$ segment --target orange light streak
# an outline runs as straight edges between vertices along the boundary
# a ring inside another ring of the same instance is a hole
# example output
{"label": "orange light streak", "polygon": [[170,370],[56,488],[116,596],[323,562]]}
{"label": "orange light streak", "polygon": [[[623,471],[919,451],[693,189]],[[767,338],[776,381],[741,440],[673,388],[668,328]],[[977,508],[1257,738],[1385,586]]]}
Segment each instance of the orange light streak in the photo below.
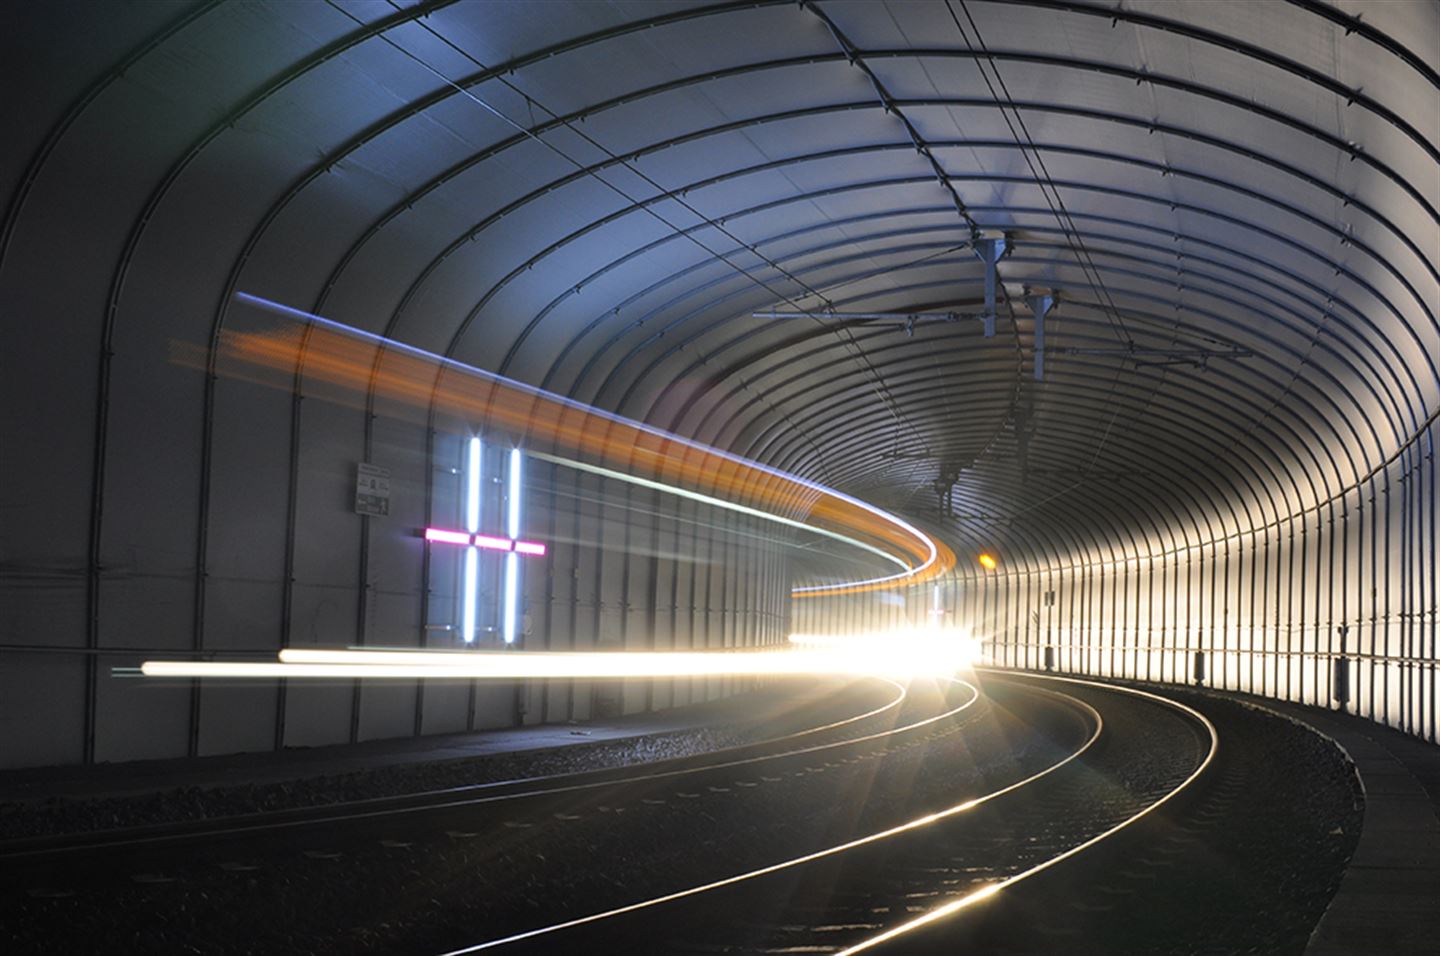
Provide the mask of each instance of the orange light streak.
{"label": "orange light streak", "polygon": [[[385,408],[423,422],[431,412],[509,432],[528,444],[541,443],[617,470],[698,491],[842,533],[896,555],[920,570],[896,581],[846,584],[795,593],[797,597],[828,596],[917,584],[941,575],[955,565],[955,554],[936,541],[843,495],[691,442],[482,372],[448,364],[441,359],[351,335],[318,323],[263,332],[221,331],[213,364],[217,373],[290,390],[300,369],[308,393],[355,407],[363,406],[368,392],[392,405]],[[175,361],[204,366],[203,351],[176,349]]]}

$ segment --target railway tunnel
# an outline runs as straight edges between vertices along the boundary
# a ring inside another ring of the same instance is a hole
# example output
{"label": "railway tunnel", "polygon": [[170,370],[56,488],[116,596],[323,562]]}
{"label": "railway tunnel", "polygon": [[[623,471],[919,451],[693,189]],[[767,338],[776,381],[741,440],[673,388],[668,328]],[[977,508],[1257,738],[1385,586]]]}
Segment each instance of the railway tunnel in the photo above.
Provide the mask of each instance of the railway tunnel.
{"label": "railway tunnel", "polygon": [[549,0],[171,0],[62,2],[0,7],[0,69],[7,82],[0,192],[0,931],[8,953],[1305,953],[1432,953],[1440,926],[1436,463],[1440,378],[1440,6],[1428,0]]}

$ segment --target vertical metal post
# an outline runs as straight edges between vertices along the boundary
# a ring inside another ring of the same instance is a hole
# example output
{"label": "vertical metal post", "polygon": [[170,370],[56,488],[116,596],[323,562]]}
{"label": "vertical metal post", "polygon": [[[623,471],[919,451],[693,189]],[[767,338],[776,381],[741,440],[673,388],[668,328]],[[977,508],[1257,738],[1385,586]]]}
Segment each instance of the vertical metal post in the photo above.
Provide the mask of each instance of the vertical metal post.
{"label": "vertical metal post", "polygon": [[[1205,598],[1207,581],[1205,544],[1201,543],[1196,547],[1197,570],[1195,576],[1198,580],[1197,614],[1198,620],[1194,633],[1197,647],[1195,679],[1197,683],[1203,682],[1205,675],[1204,657],[1206,650],[1213,649],[1213,629],[1214,577],[1212,572],[1209,578],[1210,607],[1208,617]],[[1211,550],[1211,566],[1215,563],[1213,557],[1214,543],[1212,535],[1209,543]]]}
{"label": "vertical metal post", "polygon": [[1286,559],[1288,564],[1287,573],[1284,577],[1285,584],[1284,593],[1286,605],[1286,612],[1282,617],[1277,609],[1277,647],[1278,645],[1278,632],[1281,626],[1280,622],[1283,618],[1286,637],[1286,647],[1283,659],[1285,668],[1284,693],[1284,700],[1294,700],[1292,689],[1292,676],[1290,663],[1293,649],[1291,643],[1294,597],[1294,583],[1296,579],[1295,558],[1296,553],[1294,523],[1293,519],[1287,522],[1288,540]]}
{"label": "vertical metal post", "polygon": [[[1223,557],[1220,566],[1222,578],[1221,591],[1220,634],[1221,675],[1220,686],[1225,689],[1231,689],[1230,678],[1229,628],[1230,612],[1230,569],[1231,555],[1230,540],[1228,536],[1224,539]],[[1238,661],[1237,663],[1237,684],[1238,682]]]}
{"label": "vertical metal post", "polygon": [[[1300,639],[1300,654],[1298,663],[1299,687],[1297,701],[1305,703],[1306,671],[1305,651],[1306,647],[1306,608],[1307,580],[1310,574],[1308,565],[1309,561],[1310,544],[1306,519],[1303,512],[1296,519],[1300,526],[1299,620],[1297,626]],[[1318,686],[1315,690],[1316,703],[1320,703]]]}
{"label": "vertical metal post", "polygon": [[[1267,651],[1267,659],[1263,667],[1260,693],[1263,697],[1269,693],[1271,672],[1269,661],[1274,660],[1278,668],[1279,658],[1278,634],[1273,640],[1274,645],[1272,649],[1270,603],[1262,598],[1261,605],[1261,628],[1264,645]],[[1263,549],[1262,596],[1270,594],[1271,552],[1271,530],[1267,528],[1263,541]],[[1274,683],[1278,689],[1278,673]],[[1278,524],[1275,529],[1275,535],[1279,533]],[[1271,649],[1276,653],[1270,655]]]}
{"label": "vertical metal post", "polygon": [[1379,722],[1384,723],[1387,696],[1383,682],[1377,686],[1378,674],[1382,674],[1377,658],[1378,616],[1378,583],[1380,579],[1379,567],[1377,562],[1379,517],[1376,509],[1377,497],[1375,486],[1375,479],[1372,475],[1370,482],[1369,505],[1369,586],[1368,590],[1370,610],[1369,623],[1370,640],[1369,675],[1370,690],[1369,719],[1376,720],[1376,701],[1380,701],[1380,713]]}
{"label": "vertical metal post", "polygon": [[[1169,569],[1168,552],[1161,550],[1160,607],[1159,642],[1159,679],[1164,682],[1169,656],[1166,652],[1169,617],[1166,597],[1168,593]],[[1154,601],[1153,574],[1152,568],[1152,625]]]}
{"label": "vertical metal post", "polygon": [[1339,710],[1345,711],[1350,698],[1349,671],[1349,660],[1345,657],[1346,651],[1346,639],[1348,628],[1343,625],[1338,628],[1339,634],[1339,654],[1334,658],[1333,669],[1333,684],[1332,697],[1337,702]]}
{"label": "vertical metal post", "polygon": [[991,338],[995,335],[996,313],[997,262],[1007,253],[1007,240],[1001,236],[982,238],[974,243],[974,251],[984,264],[984,310],[983,321],[985,338]]}
{"label": "vertical metal post", "polygon": [[[1328,564],[1326,578],[1326,619],[1325,632],[1327,636],[1327,645],[1332,644],[1335,625],[1336,588],[1337,584],[1335,561],[1337,534],[1333,496],[1328,506],[1327,543]],[[1343,579],[1339,585],[1343,588]]]}
{"label": "vertical metal post", "polygon": [[1036,381],[1044,381],[1045,327],[1046,317],[1055,305],[1055,296],[1051,294],[1033,294],[1026,297],[1026,302],[1034,317],[1034,341],[1033,376]]}
{"label": "vertical metal post", "polygon": [[1437,701],[1437,692],[1440,688],[1437,684],[1437,622],[1436,591],[1437,585],[1436,472],[1434,450],[1434,434],[1436,425],[1432,424],[1426,435],[1425,469],[1428,473],[1425,478],[1428,495],[1427,511],[1429,528],[1425,539],[1427,543],[1430,573],[1428,617],[1429,625],[1427,658],[1430,662],[1430,684],[1429,739],[1433,744],[1437,738],[1437,720],[1440,716],[1440,705]]}
{"label": "vertical metal post", "polygon": [[[1383,635],[1383,650],[1377,651],[1385,659],[1383,681],[1383,723],[1395,727],[1399,723],[1393,720],[1390,688],[1392,672],[1390,638],[1391,583],[1390,576],[1392,549],[1391,535],[1392,525],[1390,501],[1390,469],[1388,465],[1383,469],[1383,482],[1381,490],[1382,504],[1380,511],[1384,516],[1381,552],[1384,556],[1383,572],[1380,576],[1379,582],[1384,602],[1377,602],[1376,612],[1377,626]],[[1403,695],[1400,703],[1403,711]]]}
{"label": "vertical metal post", "polygon": [[1401,654],[1403,659],[1405,714],[1404,728],[1407,733],[1415,733],[1416,696],[1415,669],[1412,663],[1417,653],[1413,643],[1410,611],[1414,605],[1413,576],[1413,542],[1414,520],[1412,496],[1412,484],[1413,467],[1412,445],[1401,452],[1400,494],[1401,498],[1400,525],[1400,605],[1398,614],[1401,638]]}

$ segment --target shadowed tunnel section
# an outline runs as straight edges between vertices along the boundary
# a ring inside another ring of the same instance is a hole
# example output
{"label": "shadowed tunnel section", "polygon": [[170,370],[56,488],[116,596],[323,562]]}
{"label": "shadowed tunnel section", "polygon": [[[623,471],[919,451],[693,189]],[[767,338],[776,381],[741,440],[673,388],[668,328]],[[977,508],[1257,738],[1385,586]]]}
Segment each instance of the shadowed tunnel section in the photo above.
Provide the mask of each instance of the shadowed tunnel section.
{"label": "shadowed tunnel section", "polygon": [[[1440,205],[1440,15],[1433,4],[1129,2],[374,3],[37,4],[9,11],[0,50],[13,89],[0,172],[0,313],[9,317],[1,358],[0,705],[9,767],[219,753],[631,712],[729,693],[730,680],[513,687],[145,686],[110,675],[148,655],[241,660],[288,646],[440,646],[447,638],[446,569],[418,532],[443,518],[460,434],[548,453],[518,428],[433,401],[416,416],[385,392],[381,360],[350,402],[331,402],[317,369],[292,361],[279,388],[218,374],[221,345],[246,325],[244,292],[541,388],[854,496],[920,527],[961,557],[955,572],[922,588],[793,601],[790,591],[855,576],[855,556],[737,515],[536,457],[527,464],[526,533],[552,544],[523,583],[529,649],[706,648],[779,645],[791,631],[846,631],[940,619],[973,629],[996,664],[1204,683],[1348,709],[1434,740],[1437,732],[1436,530]],[[361,517],[351,505],[357,462],[390,472],[390,514]],[[984,335],[986,253],[997,255],[995,334]]]}

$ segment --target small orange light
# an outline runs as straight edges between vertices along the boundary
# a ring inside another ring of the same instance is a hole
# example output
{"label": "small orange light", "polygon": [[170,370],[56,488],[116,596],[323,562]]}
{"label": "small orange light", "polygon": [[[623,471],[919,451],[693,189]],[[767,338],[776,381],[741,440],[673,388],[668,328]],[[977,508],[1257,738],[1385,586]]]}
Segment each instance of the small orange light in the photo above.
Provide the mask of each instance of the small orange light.
{"label": "small orange light", "polygon": [[992,570],[996,569],[998,563],[996,558],[992,555],[988,553],[982,553],[978,556],[978,560],[981,566],[988,570]]}

